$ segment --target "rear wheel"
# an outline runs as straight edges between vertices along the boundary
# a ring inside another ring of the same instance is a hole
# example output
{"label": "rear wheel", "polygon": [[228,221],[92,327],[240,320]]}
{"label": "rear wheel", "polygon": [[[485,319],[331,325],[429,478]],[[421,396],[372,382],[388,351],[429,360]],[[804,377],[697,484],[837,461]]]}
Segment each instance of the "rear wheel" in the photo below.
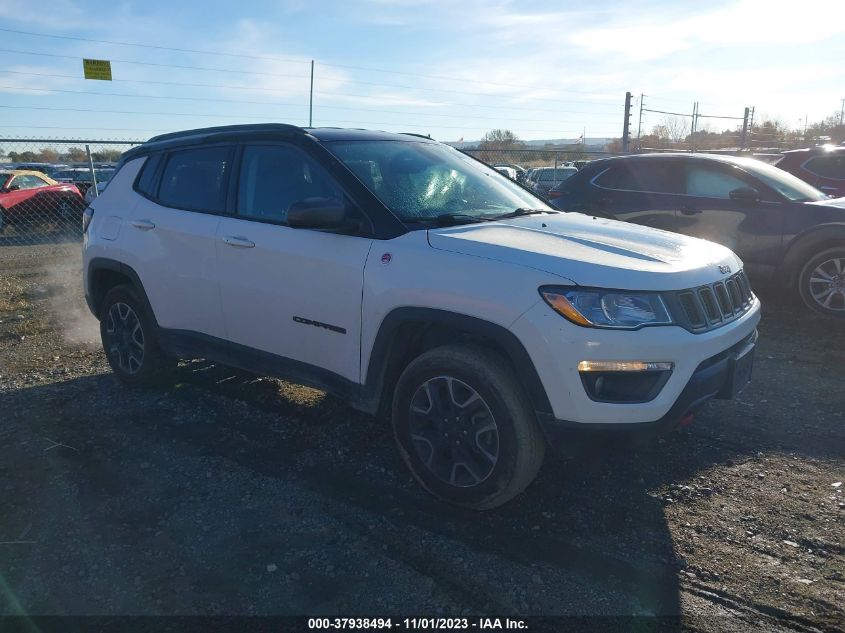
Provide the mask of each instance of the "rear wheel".
{"label": "rear wheel", "polygon": [[392,415],[395,437],[404,460],[417,480],[430,492],[451,503],[478,510],[490,509],[506,503],[525,489],[535,477],[543,461],[545,445],[530,405],[512,371],[501,357],[483,348],[459,346],[444,346],[426,352],[409,364],[398,381],[394,395]]}
{"label": "rear wheel", "polygon": [[812,309],[823,314],[845,318],[845,246],[839,246],[826,250],[810,258],[800,272],[798,282],[799,293],[805,304]]}
{"label": "rear wheel", "polygon": [[158,346],[152,320],[134,289],[127,285],[120,285],[113,288],[107,293],[100,307],[100,328],[102,343],[110,365],[117,378],[129,385],[144,385],[161,381],[175,364],[174,360],[165,356]]}
{"label": "rear wheel", "polygon": [[7,228],[7,220],[5,210],[0,206],[0,234],[4,234]]}

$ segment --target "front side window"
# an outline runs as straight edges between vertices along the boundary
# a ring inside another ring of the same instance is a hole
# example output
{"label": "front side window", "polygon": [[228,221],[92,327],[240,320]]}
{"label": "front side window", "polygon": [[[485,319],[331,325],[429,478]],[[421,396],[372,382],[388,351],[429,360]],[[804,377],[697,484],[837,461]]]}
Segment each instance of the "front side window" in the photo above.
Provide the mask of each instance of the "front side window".
{"label": "front side window", "polygon": [[238,214],[249,218],[286,223],[288,210],[293,203],[312,198],[332,199],[342,203],[345,195],[326,173],[310,158],[295,148],[284,146],[250,146],[245,148],[241,165],[238,190]]}
{"label": "front side window", "polygon": [[231,160],[231,149],[227,147],[209,147],[176,151],[170,154],[164,169],[159,187],[158,201],[164,205],[181,209],[214,212],[221,212],[225,210],[226,189],[226,179]]}
{"label": "front side window", "polygon": [[759,178],[767,185],[779,193],[788,200],[796,202],[819,201],[828,198],[824,193],[793,175],[781,169],[754,159],[746,158],[736,159],[736,163],[749,173]]}
{"label": "front side window", "polygon": [[829,179],[840,180],[845,180],[845,154],[837,154],[839,155],[824,156],[811,159],[804,164],[805,169],[818,176]]}
{"label": "front side window", "polygon": [[402,221],[411,223],[432,221],[443,215],[458,215],[476,218],[490,218],[511,213],[520,208],[549,209],[545,204],[496,170],[477,161],[446,145],[425,142],[388,140],[390,141],[336,141],[325,144],[358,178],[377,197]]}
{"label": "front side window", "polygon": [[612,166],[595,178],[594,182],[597,186],[609,189],[628,191],[655,193],[680,193],[679,180],[677,173],[678,165],[667,161],[647,159],[634,163],[621,163]]}
{"label": "front side window", "polygon": [[686,194],[694,196],[723,199],[729,199],[731,191],[750,186],[739,177],[729,173],[725,170],[707,165],[699,165],[693,164],[686,167]]}

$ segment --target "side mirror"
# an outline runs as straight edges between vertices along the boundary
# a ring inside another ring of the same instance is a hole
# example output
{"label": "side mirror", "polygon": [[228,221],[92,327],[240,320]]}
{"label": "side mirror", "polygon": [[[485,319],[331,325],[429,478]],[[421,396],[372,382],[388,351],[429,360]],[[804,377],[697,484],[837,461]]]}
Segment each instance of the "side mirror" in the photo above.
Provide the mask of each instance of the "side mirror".
{"label": "side mirror", "polygon": [[749,187],[741,187],[730,191],[729,195],[730,199],[745,202],[756,202],[760,200],[760,194],[756,189]]}
{"label": "side mirror", "polygon": [[308,198],[292,203],[289,208],[287,215],[288,225],[293,228],[326,229],[338,229],[346,226],[346,207],[342,202],[331,198]]}
{"label": "side mirror", "polygon": [[15,184],[11,184],[13,185],[8,186],[5,190],[9,192],[14,191],[20,190],[20,186]]}

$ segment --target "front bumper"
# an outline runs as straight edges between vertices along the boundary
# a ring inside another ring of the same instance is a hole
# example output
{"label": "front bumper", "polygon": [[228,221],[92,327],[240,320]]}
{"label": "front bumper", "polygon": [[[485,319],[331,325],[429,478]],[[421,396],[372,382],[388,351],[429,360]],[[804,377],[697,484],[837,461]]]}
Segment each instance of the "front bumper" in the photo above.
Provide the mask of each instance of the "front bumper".
{"label": "front bumper", "polygon": [[732,380],[737,367],[737,360],[753,352],[758,336],[756,330],[730,348],[701,362],[693,373],[683,390],[667,413],[657,420],[632,424],[623,423],[586,424],[556,418],[550,415],[539,415],[539,419],[547,438],[552,445],[564,444],[572,439],[573,433],[585,431],[620,431],[650,434],[660,434],[676,427],[683,418],[698,411],[711,399],[732,399],[734,396]]}
{"label": "front bumper", "polygon": [[[619,331],[580,327],[570,323],[543,303],[523,314],[510,328],[523,343],[536,369],[552,410],[538,413],[545,422],[566,421],[581,427],[611,428],[618,427],[630,428],[654,426],[664,419],[679,419],[701,399],[705,400],[718,394],[730,368],[729,355],[746,344],[753,337],[760,319],[760,303],[755,297],[754,303],[746,313],[722,327],[696,334],[678,326],[649,327],[634,331]],[[656,396],[643,402],[623,402],[595,401],[587,392],[577,368],[581,360],[607,361],[672,362],[674,369]]]}

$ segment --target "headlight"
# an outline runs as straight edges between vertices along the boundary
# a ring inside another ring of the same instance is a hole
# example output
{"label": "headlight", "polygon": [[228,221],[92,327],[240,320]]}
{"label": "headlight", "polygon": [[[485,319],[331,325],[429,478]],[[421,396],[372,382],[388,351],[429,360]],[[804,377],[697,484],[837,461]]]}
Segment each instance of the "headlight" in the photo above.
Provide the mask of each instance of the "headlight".
{"label": "headlight", "polygon": [[666,325],[674,323],[659,293],[621,291],[553,286],[544,286],[539,289],[541,295],[551,308],[572,322],[585,327],[592,327],[626,329],[634,329],[647,325]]}

